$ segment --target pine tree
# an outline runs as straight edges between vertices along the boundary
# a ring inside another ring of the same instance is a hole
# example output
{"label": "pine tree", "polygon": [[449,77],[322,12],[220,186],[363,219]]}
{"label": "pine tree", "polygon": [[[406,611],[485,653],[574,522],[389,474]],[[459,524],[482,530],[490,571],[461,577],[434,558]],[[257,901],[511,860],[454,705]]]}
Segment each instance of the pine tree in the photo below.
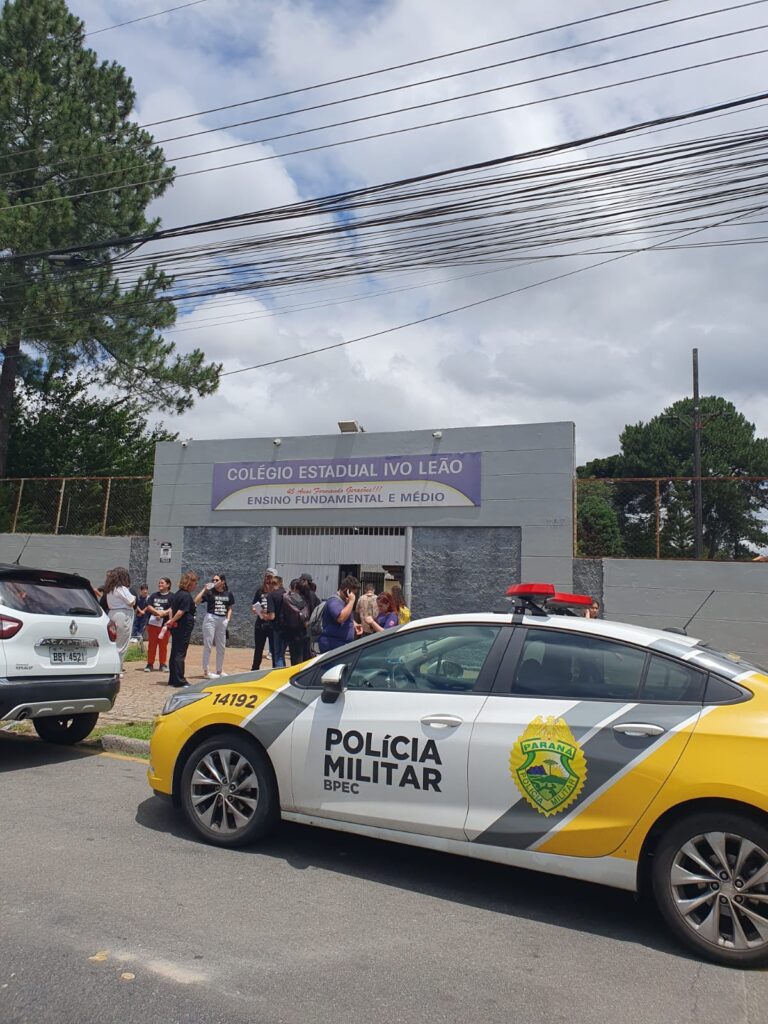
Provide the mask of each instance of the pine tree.
{"label": "pine tree", "polygon": [[[12,404],[21,354],[30,351],[59,373],[86,368],[92,382],[134,396],[157,408],[180,412],[192,405],[196,396],[216,391],[221,366],[206,363],[202,350],[179,356],[161,334],[175,323],[175,308],[167,293],[172,280],[153,264],[138,279],[121,273],[120,257],[128,245],[117,243],[93,255],[61,261],[39,254],[148,233],[159,227],[159,220],[146,217],[146,207],[172,184],[173,173],[151,135],[130,119],[136,98],[130,78],[120,64],[99,61],[95,52],[84,45],[84,24],[70,13],[64,0],[5,0],[0,15],[0,349],[3,359],[0,377],[0,475],[5,475]],[[134,182],[143,183],[112,191],[104,190]]]}

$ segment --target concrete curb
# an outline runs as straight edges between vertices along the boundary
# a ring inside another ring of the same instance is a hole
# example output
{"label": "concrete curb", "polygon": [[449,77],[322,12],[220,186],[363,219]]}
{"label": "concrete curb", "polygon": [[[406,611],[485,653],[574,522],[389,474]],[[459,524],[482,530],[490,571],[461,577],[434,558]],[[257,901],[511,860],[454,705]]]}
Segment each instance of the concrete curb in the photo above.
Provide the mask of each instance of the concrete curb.
{"label": "concrete curb", "polygon": [[150,747],[149,741],[116,735],[103,735],[100,740],[103,751],[137,755],[148,755]]}

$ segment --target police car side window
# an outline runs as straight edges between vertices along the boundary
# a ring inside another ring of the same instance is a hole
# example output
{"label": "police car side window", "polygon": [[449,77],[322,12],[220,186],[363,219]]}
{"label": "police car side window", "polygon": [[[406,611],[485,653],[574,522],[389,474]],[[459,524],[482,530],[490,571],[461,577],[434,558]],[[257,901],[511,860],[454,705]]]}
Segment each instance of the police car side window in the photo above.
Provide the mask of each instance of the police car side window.
{"label": "police car side window", "polygon": [[545,629],[529,629],[518,661],[512,686],[512,694],[577,699],[603,699],[632,700],[638,697],[646,659],[645,652],[629,646],[592,636]]}
{"label": "police car side window", "polygon": [[642,693],[642,699],[646,701],[671,702],[689,702],[702,703],[706,680],[706,674],[686,664],[653,655],[651,658]]}
{"label": "police car side window", "polygon": [[453,624],[420,630],[408,630],[362,648],[346,682],[347,689],[358,689],[461,693],[473,691],[489,652],[499,632],[499,627],[492,626]]}

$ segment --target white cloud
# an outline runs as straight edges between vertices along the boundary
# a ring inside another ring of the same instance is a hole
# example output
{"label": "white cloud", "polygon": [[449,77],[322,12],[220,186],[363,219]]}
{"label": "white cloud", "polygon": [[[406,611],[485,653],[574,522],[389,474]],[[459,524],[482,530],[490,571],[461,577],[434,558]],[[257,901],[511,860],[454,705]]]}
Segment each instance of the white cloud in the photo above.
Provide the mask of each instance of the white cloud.
{"label": "white cloud", "polygon": [[[223,378],[220,392],[168,425],[188,434],[222,437],[331,431],[340,417],[356,417],[370,429],[574,419],[580,459],[613,452],[623,424],[650,417],[689,390],[691,346],[700,347],[702,391],[725,394],[768,435],[763,348],[765,256],[760,246],[646,254],[389,336],[278,366]],[[395,0],[370,3],[269,0],[212,0],[196,7],[90,38],[101,56],[125,63],[137,87],[139,118],[146,122],[368,70],[603,12],[604,0],[507,5],[493,0]],[[581,97],[368,142],[182,179],[155,207],[167,226],[286,203],[314,195],[494,157],[758,91],[764,58],[753,58]],[[173,336],[181,350],[199,346],[229,370],[376,331],[563,271],[559,262],[429,287],[426,282],[462,274],[457,269],[429,272],[416,290],[258,320],[269,304],[317,303],[365,291],[360,282],[220,306],[213,301],[180,318],[177,327],[202,326]],[[760,23],[757,9],[741,11],[430,86],[165,145],[170,156],[488,87]],[[294,140],[183,161],[178,169],[208,167],[312,144],[543,97],[767,46],[768,33],[762,32],[522,88]],[[454,70],[536,52],[561,44],[702,11],[699,3],[684,0],[553,35],[547,35],[330,89],[155,127],[158,139]],[[92,29],[125,19],[125,4],[118,0],[70,0]],[[712,133],[760,122],[760,112],[710,122]],[[379,278],[370,287],[388,290],[415,282],[409,278]],[[135,0],[131,17],[157,10],[157,0]],[[649,146],[682,136],[669,132],[642,140]],[[215,323],[239,315],[240,323]]]}

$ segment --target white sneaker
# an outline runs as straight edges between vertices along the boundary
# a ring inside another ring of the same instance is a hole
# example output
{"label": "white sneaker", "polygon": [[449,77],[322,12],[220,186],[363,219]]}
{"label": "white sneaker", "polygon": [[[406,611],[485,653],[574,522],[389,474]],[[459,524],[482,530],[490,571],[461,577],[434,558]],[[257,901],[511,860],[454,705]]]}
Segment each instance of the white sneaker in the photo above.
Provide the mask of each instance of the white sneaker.
{"label": "white sneaker", "polygon": [[223,672],[219,673],[219,677],[227,677],[228,675],[228,673],[221,671]]}
{"label": "white sneaker", "polygon": [[215,679],[219,678],[218,674],[214,673],[204,673],[204,678],[209,679]]}

